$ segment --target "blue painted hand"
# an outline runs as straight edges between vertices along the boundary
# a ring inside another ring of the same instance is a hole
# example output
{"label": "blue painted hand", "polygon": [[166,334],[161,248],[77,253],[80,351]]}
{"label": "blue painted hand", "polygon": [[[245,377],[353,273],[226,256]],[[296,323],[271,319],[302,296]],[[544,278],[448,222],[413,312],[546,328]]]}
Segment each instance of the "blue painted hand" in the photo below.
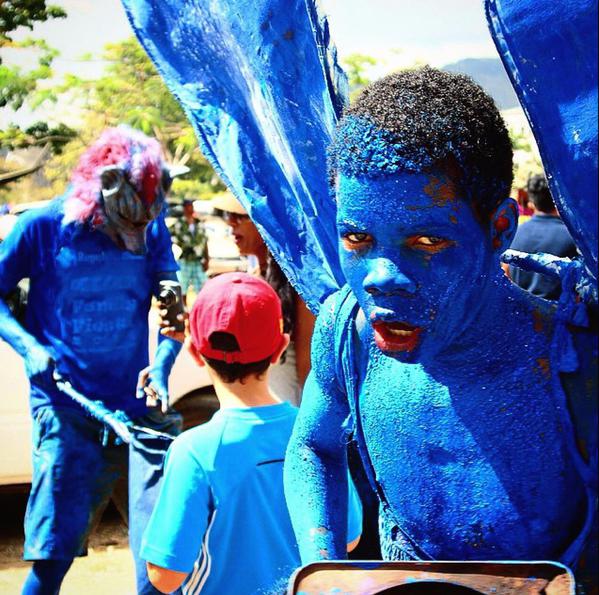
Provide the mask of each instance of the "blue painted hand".
{"label": "blue painted hand", "polygon": [[139,375],[136,395],[138,399],[146,399],[146,403],[148,407],[155,407],[160,406],[162,411],[166,413],[169,406],[168,383],[168,373],[163,366],[149,366],[141,371]]}
{"label": "blue painted hand", "polygon": [[160,336],[155,358],[153,365],[142,370],[139,375],[136,396],[141,399],[145,397],[148,407],[155,407],[160,404],[162,411],[166,413],[169,407],[168,382],[169,375],[176,358],[181,348],[181,343],[162,336]]}
{"label": "blue painted hand", "polygon": [[54,386],[53,374],[55,367],[55,362],[50,353],[42,346],[38,344],[29,349],[24,359],[26,373],[32,383],[46,387]]}

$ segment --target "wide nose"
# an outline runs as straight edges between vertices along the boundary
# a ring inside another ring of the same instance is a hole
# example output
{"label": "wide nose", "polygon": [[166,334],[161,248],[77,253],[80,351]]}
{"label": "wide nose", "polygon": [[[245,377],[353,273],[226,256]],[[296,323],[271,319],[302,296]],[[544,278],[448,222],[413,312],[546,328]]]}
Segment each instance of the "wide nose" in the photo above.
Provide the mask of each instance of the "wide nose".
{"label": "wide nose", "polygon": [[416,285],[400,268],[396,263],[386,258],[379,258],[371,261],[368,273],[364,280],[363,285],[366,292],[372,295],[386,295],[404,292],[411,294],[415,293],[416,289]]}

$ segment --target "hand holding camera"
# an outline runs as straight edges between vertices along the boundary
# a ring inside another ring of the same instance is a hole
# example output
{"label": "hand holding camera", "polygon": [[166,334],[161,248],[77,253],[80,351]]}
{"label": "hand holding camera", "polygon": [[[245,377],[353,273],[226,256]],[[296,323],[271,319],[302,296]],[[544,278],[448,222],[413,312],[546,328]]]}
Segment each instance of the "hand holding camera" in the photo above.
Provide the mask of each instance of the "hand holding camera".
{"label": "hand holding camera", "polygon": [[160,287],[158,297],[160,319],[159,324],[161,330],[161,334],[182,343],[185,341],[186,325],[187,315],[184,309],[180,284],[176,281],[164,280],[160,282]]}

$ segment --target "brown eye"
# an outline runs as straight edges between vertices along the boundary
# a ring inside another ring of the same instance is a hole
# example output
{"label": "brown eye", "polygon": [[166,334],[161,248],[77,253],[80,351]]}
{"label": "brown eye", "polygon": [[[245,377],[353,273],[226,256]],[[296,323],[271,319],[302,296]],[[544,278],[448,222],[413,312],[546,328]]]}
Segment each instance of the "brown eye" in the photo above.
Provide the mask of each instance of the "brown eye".
{"label": "brown eye", "polygon": [[438,253],[456,244],[454,241],[445,238],[434,236],[423,236],[414,236],[408,239],[408,246],[414,249],[432,253]]}
{"label": "brown eye", "polygon": [[423,245],[433,246],[438,245],[446,241],[442,238],[433,236],[421,236],[419,239],[419,243]]}
{"label": "brown eye", "polygon": [[344,245],[346,249],[353,250],[360,249],[368,246],[372,241],[372,237],[366,233],[352,232],[344,235],[342,239]]}

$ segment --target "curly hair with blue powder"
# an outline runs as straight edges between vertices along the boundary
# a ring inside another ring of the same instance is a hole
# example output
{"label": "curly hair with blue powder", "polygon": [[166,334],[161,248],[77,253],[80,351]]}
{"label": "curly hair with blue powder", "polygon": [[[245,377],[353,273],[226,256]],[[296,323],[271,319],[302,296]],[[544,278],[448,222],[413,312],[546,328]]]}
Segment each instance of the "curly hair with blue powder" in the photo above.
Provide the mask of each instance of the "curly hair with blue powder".
{"label": "curly hair with blue powder", "polygon": [[390,75],[368,86],[348,110],[339,124],[337,134],[329,152],[331,180],[335,180],[339,172],[346,175],[375,177],[403,172],[427,172],[438,168],[449,175],[463,190],[481,219],[486,221],[497,205],[509,195],[513,177],[513,151],[506,126],[492,98],[468,76],[426,68],[404,71]]}

